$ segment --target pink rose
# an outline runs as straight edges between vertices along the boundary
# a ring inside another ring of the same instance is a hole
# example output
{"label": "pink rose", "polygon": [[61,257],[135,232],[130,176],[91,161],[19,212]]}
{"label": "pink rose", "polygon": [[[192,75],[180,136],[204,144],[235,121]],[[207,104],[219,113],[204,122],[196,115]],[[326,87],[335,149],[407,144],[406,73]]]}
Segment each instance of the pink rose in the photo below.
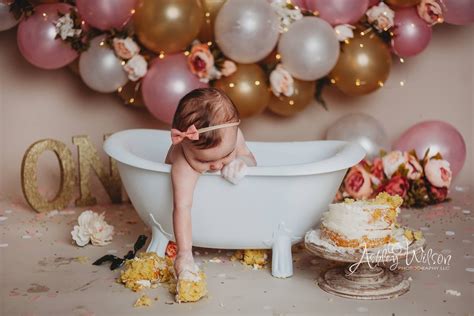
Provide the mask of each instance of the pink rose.
{"label": "pink rose", "polygon": [[449,187],[452,179],[452,174],[449,162],[445,160],[437,159],[429,159],[425,166],[425,174],[428,181],[434,186],[440,188]]}
{"label": "pink rose", "polygon": [[374,192],[371,186],[371,182],[369,173],[365,169],[359,165],[355,165],[357,166],[352,167],[346,176],[344,182],[345,191],[352,197],[358,199],[362,199],[367,198]]}
{"label": "pink rose", "polygon": [[405,152],[405,158],[406,160],[405,167],[408,171],[407,178],[411,180],[415,180],[419,179],[422,175],[423,171],[423,169],[421,165],[415,156],[412,155],[407,152]]}
{"label": "pink rose", "polygon": [[447,199],[448,189],[444,187],[445,188],[439,188],[434,186],[430,186],[429,191],[429,193],[432,199],[436,202],[441,202]]}
{"label": "pink rose", "polygon": [[393,10],[383,2],[380,2],[379,4],[372,7],[366,11],[367,18],[369,23],[374,25],[374,27],[380,31],[386,31],[390,28],[394,26],[394,18],[395,14]]}
{"label": "pink rose", "polygon": [[429,24],[432,25],[443,22],[443,13],[441,7],[437,1],[435,0],[421,0],[417,7],[418,15],[425,21]]}
{"label": "pink rose", "polygon": [[377,191],[382,192],[386,192],[391,195],[398,195],[403,198],[407,195],[409,188],[409,183],[407,179],[408,178],[402,177],[401,175],[397,175],[393,177]]}
{"label": "pink rose", "polygon": [[[378,158],[375,158],[370,168],[370,171],[373,176],[372,181],[376,184],[378,185],[384,178],[384,172],[382,159],[377,157]],[[376,179],[374,182],[374,178]]]}
{"label": "pink rose", "polygon": [[225,60],[222,65],[221,69],[220,70],[223,76],[229,76],[234,73],[237,69],[236,64],[230,60]]}
{"label": "pink rose", "polygon": [[294,91],[294,81],[290,73],[279,63],[276,68],[272,71],[269,78],[271,86],[271,89],[274,95],[278,97],[282,94],[288,97],[293,95]]}
{"label": "pink rose", "polygon": [[192,73],[196,75],[200,78],[209,78],[214,67],[214,58],[207,44],[198,44],[193,46],[191,52],[188,57],[188,65]]}

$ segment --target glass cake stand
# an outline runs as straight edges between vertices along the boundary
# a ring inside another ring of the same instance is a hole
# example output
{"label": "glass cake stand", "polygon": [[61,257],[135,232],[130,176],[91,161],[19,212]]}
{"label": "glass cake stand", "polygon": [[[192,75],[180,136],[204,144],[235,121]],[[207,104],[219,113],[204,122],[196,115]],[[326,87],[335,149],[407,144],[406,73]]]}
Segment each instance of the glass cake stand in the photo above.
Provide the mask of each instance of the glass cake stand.
{"label": "glass cake stand", "polygon": [[[405,259],[408,255],[412,256],[417,254],[424,250],[426,243],[424,238],[413,241],[402,249],[394,249],[390,252],[390,246],[380,247],[373,250],[369,248],[365,251],[363,249],[354,253],[344,252],[341,253],[327,247],[310,242],[305,238],[305,247],[311,253],[318,256],[332,261],[350,263],[347,266],[332,268],[322,273],[318,280],[318,284],[320,288],[329,293],[346,298],[366,300],[373,300],[395,298],[407,292],[410,288],[410,284],[399,270],[390,268],[393,267],[395,262],[401,263],[400,260]],[[378,265],[383,263],[390,264],[388,268]]]}

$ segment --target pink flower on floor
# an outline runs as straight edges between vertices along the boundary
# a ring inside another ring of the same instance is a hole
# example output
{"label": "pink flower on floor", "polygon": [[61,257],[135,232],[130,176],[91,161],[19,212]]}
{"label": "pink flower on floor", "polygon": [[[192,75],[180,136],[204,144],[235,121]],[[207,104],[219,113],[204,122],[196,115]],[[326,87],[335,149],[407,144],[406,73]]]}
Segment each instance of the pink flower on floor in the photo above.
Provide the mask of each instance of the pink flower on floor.
{"label": "pink flower on floor", "polygon": [[430,186],[429,191],[430,195],[436,203],[437,202],[441,202],[445,200],[446,200],[448,194],[448,190],[446,187],[442,188],[439,188],[434,186]]}
{"label": "pink flower on floor", "polygon": [[400,175],[395,175],[384,185],[380,188],[379,187],[379,192],[386,192],[391,195],[398,195],[403,198],[407,195],[409,188],[409,184],[408,179]]}
{"label": "pink flower on floor", "polygon": [[360,165],[355,165],[357,166],[352,167],[346,176],[344,182],[345,191],[352,197],[358,199],[362,199],[367,198],[374,192],[371,186],[371,182],[369,173]]}
{"label": "pink flower on floor", "polygon": [[422,175],[423,173],[423,169],[417,158],[407,152],[405,152],[405,158],[406,160],[405,167],[408,171],[407,178],[411,180],[415,180],[419,179]]}
{"label": "pink flower on floor", "polygon": [[175,242],[171,241],[169,241],[169,242],[166,249],[166,256],[170,258],[171,259],[175,259],[177,252],[177,244]]}
{"label": "pink flower on floor", "polygon": [[452,174],[449,162],[445,160],[439,159],[429,159],[425,166],[425,172],[427,180],[434,186],[440,188],[449,187],[452,179]]}

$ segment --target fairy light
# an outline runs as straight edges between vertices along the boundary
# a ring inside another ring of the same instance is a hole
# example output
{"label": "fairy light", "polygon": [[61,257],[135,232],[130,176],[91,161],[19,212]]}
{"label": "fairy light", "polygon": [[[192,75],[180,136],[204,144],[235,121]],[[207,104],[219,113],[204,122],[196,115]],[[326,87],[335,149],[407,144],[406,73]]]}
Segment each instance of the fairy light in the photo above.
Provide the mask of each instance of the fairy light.
{"label": "fairy light", "polygon": [[356,86],[360,86],[361,84],[360,79],[356,79],[355,84]]}
{"label": "fairy light", "polygon": [[99,46],[104,46],[105,44],[104,40],[103,42],[102,40],[99,44]]}
{"label": "fairy light", "polygon": [[186,56],[187,56],[191,53],[189,51],[185,51],[184,54]]}
{"label": "fairy light", "polygon": [[404,87],[403,86],[405,85],[405,82],[404,81],[400,81],[400,86]]}
{"label": "fairy light", "polygon": [[360,48],[363,48],[365,46],[361,43],[359,44]]}
{"label": "fairy light", "polygon": [[351,42],[347,39],[345,39],[344,42],[345,44],[349,44]]}
{"label": "fairy light", "polygon": [[160,53],[158,57],[161,59],[162,59],[166,56],[165,55],[163,51],[161,52]]}
{"label": "fairy light", "polygon": [[260,81],[256,80],[255,83],[256,86],[259,86],[260,85]]}
{"label": "fairy light", "polygon": [[131,12],[131,14],[135,14],[136,10],[135,12],[135,9],[133,9],[129,12]]}
{"label": "fairy light", "polygon": [[378,81],[378,85],[381,87],[385,86],[383,85],[385,84],[381,81]]}
{"label": "fairy light", "polygon": [[293,100],[289,100],[289,105],[294,105],[294,101]]}
{"label": "fairy light", "polygon": [[208,46],[212,46],[212,41],[208,41],[207,44]]}
{"label": "fairy light", "polygon": [[116,90],[120,93],[121,92],[123,88],[121,87],[120,87]]}
{"label": "fairy light", "polygon": [[135,99],[134,98],[130,98],[129,101],[130,103],[134,103]]}
{"label": "fairy light", "polygon": [[403,63],[404,63],[404,59],[400,57],[400,62]]}
{"label": "fairy light", "polygon": [[334,84],[336,83],[336,80],[333,78],[331,78],[330,81],[333,85]]}
{"label": "fairy light", "polygon": [[121,65],[123,66],[127,63],[125,61],[121,61]]}
{"label": "fairy light", "polygon": [[210,12],[206,12],[205,15],[206,17],[210,17],[211,13]]}
{"label": "fairy light", "polygon": [[277,53],[275,56],[276,59],[279,60],[281,59],[281,55]]}
{"label": "fairy light", "polygon": [[233,83],[229,83],[229,87],[231,88],[235,87],[235,84]]}
{"label": "fairy light", "polygon": [[47,14],[46,13],[42,13],[43,17],[47,17]]}

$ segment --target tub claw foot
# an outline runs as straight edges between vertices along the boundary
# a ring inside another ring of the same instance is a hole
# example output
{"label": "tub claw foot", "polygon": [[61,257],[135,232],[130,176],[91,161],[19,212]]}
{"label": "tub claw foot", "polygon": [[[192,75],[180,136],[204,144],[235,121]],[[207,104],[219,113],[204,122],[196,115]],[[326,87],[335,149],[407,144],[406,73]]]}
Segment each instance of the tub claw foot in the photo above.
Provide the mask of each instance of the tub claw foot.
{"label": "tub claw foot", "polygon": [[292,236],[291,232],[282,221],[278,226],[277,231],[273,233],[273,240],[271,241],[272,253],[272,276],[279,278],[287,278],[293,276],[293,264],[291,248],[292,246],[292,242],[297,240],[301,240],[301,237]]}
{"label": "tub claw foot", "polygon": [[156,221],[153,215],[150,212],[149,214],[152,221],[152,239],[147,249],[147,252],[156,252],[159,257],[165,257],[165,254],[168,243],[172,236],[164,231],[160,223]]}

